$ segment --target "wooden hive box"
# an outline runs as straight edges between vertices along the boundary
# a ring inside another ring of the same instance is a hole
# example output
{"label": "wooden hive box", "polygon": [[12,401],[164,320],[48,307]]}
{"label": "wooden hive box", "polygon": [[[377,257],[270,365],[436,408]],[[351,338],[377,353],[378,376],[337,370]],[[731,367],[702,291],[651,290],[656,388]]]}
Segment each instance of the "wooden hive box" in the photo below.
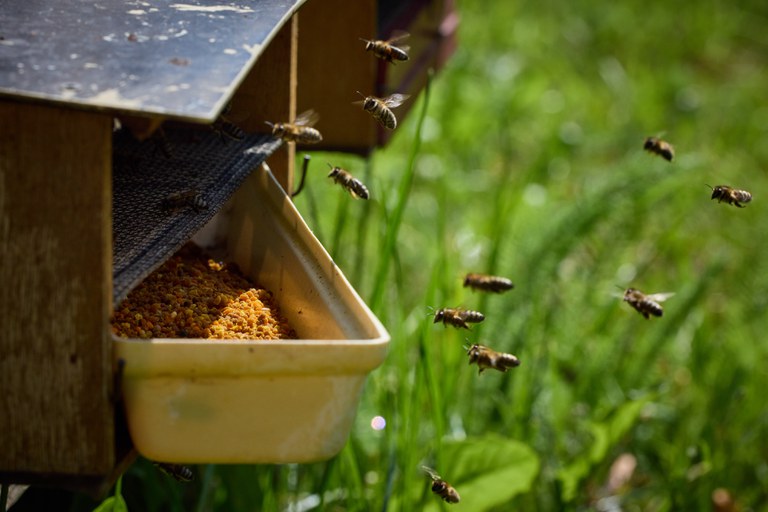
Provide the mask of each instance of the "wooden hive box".
{"label": "wooden hive box", "polygon": [[[73,0],[62,0],[37,13],[38,3],[16,3],[0,12],[0,148],[0,342],[4,352],[0,362],[0,482],[41,484],[103,493],[136,456],[118,400],[120,375],[114,361],[115,347],[109,322],[114,303],[113,270],[113,128],[117,119],[138,138],[150,140],[160,127],[193,124],[205,131],[231,103],[233,120],[247,132],[267,132],[264,121],[288,121],[308,107],[320,111],[323,144],[315,148],[367,153],[391,136],[354,105],[357,91],[382,96],[396,91],[414,95],[424,86],[427,68],[439,68],[453,49],[456,21],[452,0],[397,2],[322,0],[261,0],[259,13],[247,5],[221,4],[214,1],[129,8],[115,0],[97,6]],[[366,53],[359,38],[387,37],[395,29],[410,31],[411,61],[391,67]],[[270,155],[267,161],[283,189],[292,191],[295,149],[291,144]],[[412,105],[410,101],[396,111],[401,120]]]}
{"label": "wooden hive box", "polygon": [[[297,12],[303,1],[265,2],[258,18],[250,7],[224,7],[212,1],[131,9],[116,0],[98,6],[71,0],[49,5],[45,13],[36,12],[40,4],[16,2],[0,11],[0,166],[0,319],[3,356],[0,360],[0,481],[49,485],[103,493],[133,459],[132,447],[117,399],[114,348],[109,321],[113,306],[112,164],[114,119],[118,118],[140,138],[148,137],[167,120],[211,124],[237,91],[242,105],[264,119],[288,119],[294,114],[296,96]],[[292,185],[293,147],[275,152],[268,162],[285,188]]]}
{"label": "wooden hive box", "polygon": [[[440,69],[455,49],[458,18],[453,0],[379,1],[362,1],[329,0],[320,2],[309,2],[302,11],[298,52],[298,112],[313,108],[321,115],[318,125],[324,139],[319,145],[309,148],[365,154],[387,142],[393,133],[371,120],[370,115],[352,102],[362,99],[357,93],[382,97],[395,93],[408,94],[412,97],[394,111],[399,121],[406,117],[419,92],[425,87],[429,69]],[[410,46],[410,60],[392,65],[365,52],[365,43],[359,39],[389,39],[398,30],[411,34],[402,44]]]}

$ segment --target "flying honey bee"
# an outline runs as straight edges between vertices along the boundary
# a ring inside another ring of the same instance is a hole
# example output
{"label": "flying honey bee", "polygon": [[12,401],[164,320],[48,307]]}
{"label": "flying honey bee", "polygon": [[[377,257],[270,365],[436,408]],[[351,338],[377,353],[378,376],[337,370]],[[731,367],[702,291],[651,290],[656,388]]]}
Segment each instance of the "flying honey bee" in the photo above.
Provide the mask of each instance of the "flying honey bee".
{"label": "flying honey bee", "polygon": [[172,211],[187,208],[192,208],[194,211],[198,212],[208,208],[208,204],[203,197],[203,196],[197,189],[189,189],[169,194],[162,202],[163,209]]}
{"label": "flying honey bee", "polygon": [[335,183],[339,184],[349,192],[355,198],[369,199],[369,192],[365,185],[359,180],[355,178],[347,171],[338,167],[335,167],[328,163],[331,170],[327,177],[332,178]]}
{"label": "flying honey bee", "polygon": [[158,462],[153,461],[153,464],[162,472],[180,482],[189,482],[194,479],[194,475],[192,471],[188,466],[177,464]]}
{"label": "flying honey bee", "polygon": [[[361,105],[365,111],[370,112],[373,117],[383,126],[388,129],[393,130],[397,127],[397,120],[391,109],[393,109],[399,106],[411,96],[404,94],[393,94],[384,98],[379,98],[372,96],[364,96],[364,100],[353,102],[354,104]],[[358,94],[363,95],[358,90]]]}
{"label": "flying honey bee", "polygon": [[433,323],[443,322],[445,326],[450,325],[459,328],[464,328],[469,329],[469,323],[477,323],[482,322],[485,318],[483,314],[479,312],[460,308],[441,308],[435,313]]}
{"label": "flying honey bee", "polygon": [[514,355],[495,351],[485,346],[477,344],[474,344],[468,348],[467,353],[469,357],[469,364],[477,363],[479,369],[478,373],[481,374],[486,368],[492,368],[504,373],[510,368],[516,367],[520,365],[519,359]]}
{"label": "flying honey bee", "polygon": [[463,287],[469,287],[475,290],[497,293],[501,293],[514,288],[512,281],[504,277],[475,273],[469,273],[464,277]]}
{"label": "flying honey bee", "polygon": [[426,466],[422,466],[421,469],[429,476],[432,481],[431,489],[433,493],[437,495],[448,503],[458,503],[460,500],[460,495],[455,489],[444,480],[432,469]]}
{"label": "flying honey bee", "polygon": [[644,148],[645,150],[658,155],[671,162],[674,157],[674,149],[672,145],[667,142],[656,137],[647,137],[644,142]]}
{"label": "flying honey bee", "polygon": [[406,45],[395,46],[395,44],[409,37],[409,34],[405,32],[395,32],[391,38],[387,40],[370,40],[362,39],[366,44],[365,51],[372,51],[375,56],[394,65],[398,61],[407,61],[409,58],[408,52],[410,47]]}
{"label": "flying honey bee", "polygon": [[225,107],[223,111],[219,116],[210,126],[213,131],[219,135],[220,139],[225,143],[227,138],[238,141],[239,141],[245,138],[246,134],[242,129],[228,119],[228,116],[232,108],[231,103]]}
{"label": "flying honey bee", "polygon": [[312,109],[303,112],[291,123],[276,123],[266,122],[272,129],[272,135],[281,138],[287,142],[294,142],[302,144],[313,144],[322,141],[322,136],[320,132],[313,127],[319,119],[319,114]]}
{"label": "flying honey bee", "polygon": [[724,185],[720,185],[713,187],[709,186],[712,190],[711,199],[718,199],[718,202],[726,201],[729,204],[735,205],[740,208],[744,208],[746,205],[741,203],[747,203],[751,201],[752,197],[751,193]]}
{"label": "flying honey bee", "polygon": [[673,293],[667,293],[645,294],[640,291],[633,288],[629,288],[624,292],[623,301],[627,302],[645,318],[649,319],[651,315],[658,317],[663,316],[663,308],[659,303],[664,301],[675,294]]}

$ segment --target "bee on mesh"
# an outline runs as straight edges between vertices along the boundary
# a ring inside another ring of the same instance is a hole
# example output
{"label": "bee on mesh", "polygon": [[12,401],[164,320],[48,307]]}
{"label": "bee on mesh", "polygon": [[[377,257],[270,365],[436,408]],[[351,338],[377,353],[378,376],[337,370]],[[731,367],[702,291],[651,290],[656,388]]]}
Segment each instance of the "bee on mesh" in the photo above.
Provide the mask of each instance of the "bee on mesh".
{"label": "bee on mesh", "polygon": [[353,103],[357,105],[362,105],[363,110],[369,112],[381,125],[390,130],[394,130],[397,125],[397,120],[395,114],[390,110],[399,106],[411,96],[404,94],[393,94],[384,98],[380,98],[372,96],[365,96],[358,92],[365,99]]}
{"label": "bee on mesh", "polygon": [[407,61],[409,58],[408,52],[410,47],[406,45],[395,46],[395,44],[409,37],[408,33],[400,31],[396,31],[390,39],[384,40],[372,40],[360,39],[366,43],[365,50],[370,51],[377,57],[394,65],[398,61]]}
{"label": "bee on mesh", "polygon": [[292,122],[277,123],[267,122],[265,123],[272,128],[272,135],[282,139],[287,142],[293,142],[301,144],[314,144],[322,141],[322,136],[320,132],[313,127],[319,119],[319,114],[312,109],[303,112]]}
{"label": "bee on mesh", "polygon": [[171,211],[176,211],[188,208],[190,208],[197,212],[207,209],[209,205],[199,190],[195,189],[189,189],[172,193],[162,200],[161,205],[164,210]]}
{"label": "bee on mesh", "polygon": [[246,135],[244,131],[229,119],[228,116],[231,111],[232,107],[231,103],[225,107],[223,111],[215,121],[210,126],[213,131],[217,133],[222,142],[226,142],[228,139],[236,141],[240,141],[244,139]]}
{"label": "bee on mesh", "polygon": [[167,159],[171,159],[173,156],[174,149],[166,134],[164,130],[160,127],[152,134],[151,139],[153,141],[154,147],[155,152],[159,152]]}
{"label": "bee on mesh", "polygon": [[365,185],[359,180],[355,178],[347,171],[339,167],[335,167],[328,163],[328,165],[331,169],[328,177],[333,179],[334,182],[340,185],[352,195],[352,197],[364,199],[369,199],[369,192]]}
{"label": "bee on mesh", "polygon": [[720,185],[713,187],[707,185],[712,191],[711,199],[718,199],[719,203],[724,201],[728,204],[730,204],[743,209],[752,199],[752,194],[745,190],[738,189],[724,185]]}

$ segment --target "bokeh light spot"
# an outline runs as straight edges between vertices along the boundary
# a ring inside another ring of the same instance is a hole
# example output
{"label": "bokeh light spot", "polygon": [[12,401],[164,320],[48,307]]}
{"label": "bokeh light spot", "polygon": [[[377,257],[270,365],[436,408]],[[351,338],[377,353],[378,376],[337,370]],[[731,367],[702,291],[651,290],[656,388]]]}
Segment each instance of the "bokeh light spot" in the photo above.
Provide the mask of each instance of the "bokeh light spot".
{"label": "bokeh light spot", "polygon": [[376,416],[372,418],[371,423],[371,427],[375,430],[383,430],[386,426],[386,421],[384,417],[380,416]]}

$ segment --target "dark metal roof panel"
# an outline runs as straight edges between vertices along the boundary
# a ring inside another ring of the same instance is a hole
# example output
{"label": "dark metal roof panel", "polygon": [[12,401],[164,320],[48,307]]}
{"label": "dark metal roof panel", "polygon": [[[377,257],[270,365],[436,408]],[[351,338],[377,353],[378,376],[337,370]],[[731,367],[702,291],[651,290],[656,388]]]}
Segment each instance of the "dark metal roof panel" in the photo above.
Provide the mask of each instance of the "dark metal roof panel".
{"label": "dark metal roof panel", "polygon": [[241,0],[233,2],[202,0],[125,1],[121,0],[7,0],[0,10],[0,94],[67,104],[72,106],[202,122],[213,121],[274,35],[305,0]]}

